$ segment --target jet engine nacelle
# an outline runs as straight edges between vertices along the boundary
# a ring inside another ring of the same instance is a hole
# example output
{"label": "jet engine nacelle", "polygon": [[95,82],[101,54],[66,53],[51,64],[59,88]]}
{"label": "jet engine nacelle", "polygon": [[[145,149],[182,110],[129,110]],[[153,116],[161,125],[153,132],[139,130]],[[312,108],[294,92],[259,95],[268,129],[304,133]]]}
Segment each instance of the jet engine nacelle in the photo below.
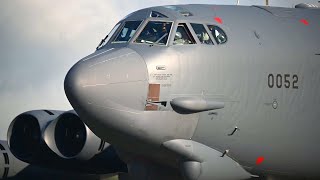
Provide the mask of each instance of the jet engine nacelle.
{"label": "jet engine nacelle", "polygon": [[121,161],[113,147],[96,136],[92,132],[80,119],[74,111],[65,112],[61,111],[36,110],[23,113],[17,116],[11,123],[8,130],[8,144],[13,155],[22,161],[29,163],[32,165],[37,165],[51,169],[57,169],[69,172],[96,174],[107,174],[121,172],[127,172],[126,164]]}
{"label": "jet engine nacelle", "polygon": [[88,160],[106,148],[109,144],[103,141],[94,134],[81,120],[74,110],[72,110],[62,114],[49,124],[44,133],[44,139],[49,148],[58,155],[63,158],[67,159]]}
{"label": "jet engine nacelle", "polygon": [[56,156],[47,146],[43,139],[43,133],[44,131],[50,123],[52,121],[58,117],[64,111],[42,110],[32,110],[34,111],[29,111],[21,114],[16,117],[11,123],[8,130],[7,136],[8,140],[8,144],[12,153],[19,159],[25,162],[31,163],[31,162],[35,163],[36,162],[43,161],[47,159],[55,158]]}

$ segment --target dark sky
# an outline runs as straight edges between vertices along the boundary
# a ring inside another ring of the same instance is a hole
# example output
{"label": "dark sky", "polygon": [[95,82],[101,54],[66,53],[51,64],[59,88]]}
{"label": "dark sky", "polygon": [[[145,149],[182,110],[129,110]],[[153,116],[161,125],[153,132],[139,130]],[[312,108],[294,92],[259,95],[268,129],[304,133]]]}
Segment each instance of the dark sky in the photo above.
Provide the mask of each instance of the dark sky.
{"label": "dark sky", "polygon": [[[0,5],[0,110],[1,117],[0,122],[0,139],[5,139],[8,126],[15,116],[25,111],[36,109],[56,109],[69,110],[71,107],[64,93],[63,84],[64,78],[69,68],[81,58],[93,52],[100,39],[104,37],[118,21],[131,12],[141,8],[158,5],[203,3],[210,4],[235,4],[237,0],[112,0],[105,1],[99,0],[25,0],[1,0]],[[287,6],[291,7],[301,1],[283,0],[269,0],[271,5],[278,6]],[[240,0],[241,5],[249,5],[254,4],[261,5],[265,2],[262,0]],[[315,2],[314,0],[304,1],[305,2]]]}

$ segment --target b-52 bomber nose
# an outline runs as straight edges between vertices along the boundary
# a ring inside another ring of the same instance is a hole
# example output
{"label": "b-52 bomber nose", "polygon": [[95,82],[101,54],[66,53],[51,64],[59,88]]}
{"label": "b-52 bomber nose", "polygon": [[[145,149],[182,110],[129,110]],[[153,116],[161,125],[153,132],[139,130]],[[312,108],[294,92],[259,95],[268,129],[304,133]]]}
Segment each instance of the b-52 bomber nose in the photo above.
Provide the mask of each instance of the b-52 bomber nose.
{"label": "b-52 bomber nose", "polygon": [[[111,49],[102,51],[98,51],[81,60],[72,67],[67,74],[64,83],[66,95],[72,105],[81,118],[98,136],[108,138],[118,132],[113,132],[116,130],[127,127],[127,122],[122,120],[121,114],[134,113],[144,110],[145,106],[148,86],[147,77],[147,68],[145,62],[138,53],[128,48],[122,48],[118,49]],[[106,133],[106,131],[110,131],[110,133]]]}

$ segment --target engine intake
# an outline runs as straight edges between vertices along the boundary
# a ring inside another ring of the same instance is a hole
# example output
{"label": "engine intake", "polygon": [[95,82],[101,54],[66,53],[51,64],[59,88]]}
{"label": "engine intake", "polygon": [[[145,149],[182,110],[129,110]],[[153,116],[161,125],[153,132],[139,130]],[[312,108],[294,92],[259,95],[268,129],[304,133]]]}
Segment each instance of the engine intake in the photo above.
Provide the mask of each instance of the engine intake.
{"label": "engine intake", "polygon": [[[106,174],[120,172],[127,172],[126,164],[123,163],[119,158],[114,148],[109,144],[103,141],[94,134],[80,119],[77,114],[73,111],[64,112],[60,111],[35,110],[23,113],[17,116],[11,123],[8,130],[8,144],[13,155],[22,161],[29,163],[32,165],[37,165],[51,169],[57,169],[67,171],[94,174]],[[5,156],[4,163],[9,164],[9,159]],[[11,172],[9,170],[5,170],[6,174]],[[4,148],[0,146],[1,152]]]}
{"label": "engine intake", "polygon": [[28,162],[33,161],[40,158],[41,154],[45,153],[49,150],[46,146],[43,140],[42,136],[42,132],[51,121],[59,116],[63,112],[60,111],[36,110],[32,111],[29,111],[21,114],[16,117],[11,123],[8,130],[7,136],[10,149],[15,156],[19,159],[23,161]]}
{"label": "engine intake", "polygon": [[101,151],[101,140],[84,124],[76,113],[72,110],[62,114],[48,126],[44,133],[45,141],[52,151],[53,151],[58,155],[64,158],[70,159],[74,158],[80,160],[88,160]]}

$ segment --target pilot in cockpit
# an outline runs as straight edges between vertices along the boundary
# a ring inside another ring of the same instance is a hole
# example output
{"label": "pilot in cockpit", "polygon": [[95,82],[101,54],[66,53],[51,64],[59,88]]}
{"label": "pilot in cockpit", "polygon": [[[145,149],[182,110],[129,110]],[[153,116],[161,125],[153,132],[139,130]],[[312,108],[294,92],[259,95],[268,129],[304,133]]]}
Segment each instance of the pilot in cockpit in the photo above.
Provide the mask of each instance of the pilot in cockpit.
{"label": "pilot in cockpit", "polygon": [[175,45],[180,45],[185,44],[185,41],[182,37],[182,36],[181,32],[179,32],[177,31],[175,35],[174,42]]}
{"label": "pilot in cockpit", "polygon": [[160,30],[157,34],[157,39],[158,43],[163,43],[167,41],[168,33],[167,27],[167,23],[162,23],[162,25],[161,32]]}
{"label": "pilot in cockpit", "polygon": [[135,42],[142,43],[157,44],[162,45],[166,45],[170,31],[172,23],[170,22],[154,21],[150,21],[145,27],[141,33],[138,37]]}

